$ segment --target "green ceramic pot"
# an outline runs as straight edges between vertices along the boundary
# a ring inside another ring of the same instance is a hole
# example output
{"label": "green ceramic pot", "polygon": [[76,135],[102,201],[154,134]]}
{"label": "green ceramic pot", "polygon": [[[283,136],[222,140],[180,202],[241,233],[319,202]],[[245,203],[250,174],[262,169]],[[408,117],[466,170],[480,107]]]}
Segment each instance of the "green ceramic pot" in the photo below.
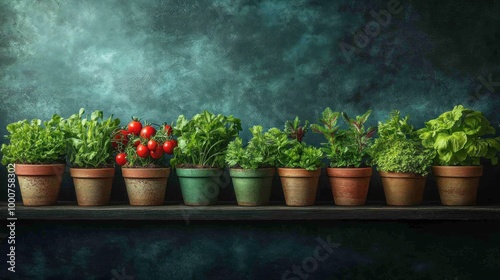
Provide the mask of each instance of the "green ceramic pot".
{"label": "green ceramic pot", "polygon": [[178,177],[183,198],[184,204],[191,206],[198,206],[213,205],[217,204],[220,187],[222,182],[221,177],[223,173],[223,170],[218,168],[202,168],[198,169],[194,168],[176,168],[176,173]]}
{"label": "green ceramic pot", "polygon": [[265,168],[253,170],[243,169],[236,169],[230,169],[229,173],[232,179],[238,205],[243,206],[257,206],[268,205],[271,193],[272,182],[275,172],[275,168]]}

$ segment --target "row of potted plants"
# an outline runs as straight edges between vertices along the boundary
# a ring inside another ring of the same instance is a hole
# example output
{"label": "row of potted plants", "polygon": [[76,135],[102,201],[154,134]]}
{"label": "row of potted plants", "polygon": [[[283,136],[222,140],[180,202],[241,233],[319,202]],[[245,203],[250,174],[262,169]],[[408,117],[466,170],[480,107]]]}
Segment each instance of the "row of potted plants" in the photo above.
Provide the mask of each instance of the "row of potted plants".
{"label": "row of potted plants", "polygon": [[[131,205],[163,205],[169,171],[166,155],[171,154],[170,163],[179,178],[183,198],[185,205],[214,205],[217,201],[224,166],[229,166],[238,204],[244,206],[267,205],[269,201],[273,176],[277,166],[287,206],[313,205],[324,157],[329,161],[328,173],[335,203],[339,205],[365,205],[373,164],[380,173],[388,205],[416,205],[422,202],[426,178],[433,164],[432,171],[436,179],[443,205],[475,205],[478,182],[482,174],[481,159],[490,159],[492,164],[497,164],[500,147],[500,137],[494,137],[495,130],[481,113],[459,105],[426,123],[424,128],[417,130],[409,123],[409,116],[401,117],[398,111],[393,111],[387,121],[378,123],[378,128],[365,126],[371,111],[352,119],[347,114],[325,109],[317,124],[301,123],[298,117],[285,123],[284,129],[272,128],[266,131],[260,126],[251,127],[252,138],[245,145],[239,136],[241,121],[233,116],[215,115],[206,110],[190,119],[180,115],[172,128],[169,124],[153,125],[134,119],[124,128],[119,128],[120,121],[111,116],[105,120],[102,111],[96,111],[87,117],[83,109],[66,120],[55,114],[52,119],[43,123],[39,120],[17,122],[7,125],[9,144],[2,144],[3,164],[15,163],[24,205],[50,205],[56,202],[66,158],[69,162],[79,205],[108,205],[114,171],[114,162],[122,166],[122,171]],[[319,148],[305,143],[304,138],[309,129],[324,136],[326,142]],[[41,177],[32,176],[43,171],[50,173]],[[30,168],[35,164],[40,164],[33,172]],[[340,117],[344,122],[344,126],[337,124]]]}

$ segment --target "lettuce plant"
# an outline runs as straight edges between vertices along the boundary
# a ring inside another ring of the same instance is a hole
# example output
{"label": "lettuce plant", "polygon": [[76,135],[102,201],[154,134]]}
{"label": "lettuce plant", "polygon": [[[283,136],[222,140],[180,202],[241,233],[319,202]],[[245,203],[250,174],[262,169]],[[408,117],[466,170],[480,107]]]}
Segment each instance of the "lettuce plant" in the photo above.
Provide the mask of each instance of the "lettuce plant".
{"label": "lettuce plant", "polygon": [[481,112],[468,109],[461,105],[453,107],[453,110],[442,113],[438,118],[426,122],[424,128],[417,131],[424,147],[435,150],[437,154],[433,164],[448,166],[459,166],[480,165],[480,158],[489,159],[493,165],[498,163],[498,153],[500,150],[500,137],[484,137],[488,135],[495,135],[495,130]]}
{"label": "lettuce plant", "polygon": [[[346,113],[333,112],[330,108],[326,108],[322,114],[320,121],[321,124],[315,124],[311,125],[313,132],[322,134],[328,142],[322,144],[322,150],[330,162],[330,167],[359,167],[365,165],[369,156],[368,151],[373,142],[372,139],[376,131],[374,127],[365,128],[364,124],[367,120],[372,111],[370,110],[355,119],[350,119]],[[347,129],[340,129],[336,122],[341,114],[348,127]]]}
{"label": "lettuce plant", "polygon": [[120,119],[114,119],[112,115],[105,120],[102,111],[94,111],[90,116],[84,115],[85,111],[82,107],[78,114],[74,114],[64,121],[64,127],[66,131],[69,162],[71,163],[72,167],[79,168],[97,168],[114,166],[113,161],[114,161],[113,148],[111,143],[113,133],[117,130],[120,123]]}
{"label": "lettuce plant", "polygon": [[399,111],[393,111],[388,119],[385,123],[379,122],[378,127],[378,137],[369,151],[372,159],[371,163],[377,166],[377,170],[388,172],[415,173],[424,176],[428,175],[430,166],[435,156],[435,152],[422,146],[417,134],[412,125],[409,124],[409,115],[401,119]]}
{"label": "lettuce plant", "polygon": [[276,128],[270,128],[267,132],[263,132],[262,126],[253,126],[250,130],[252,134],[252,138],[249,140],[247,145],[243,148],[242,138],[238,137],[230,143],[229,142],[225,160],[229,167],[240,167],[244,169],[250,169],[254,170],[258,168],[272,167],[276,166],[276,160],[278,148],[276,140],[282,132]]}
{"label": "lettuce plant", "polygon": [[1,151],[3,155],[1,163],[5,165],[10,163],[25,164],[39,164],[64,163],[66,154],[65,135],[62,125],[62,118],[58,115],[53,115],[51,119],[47,121],[43,121],[39,119],[35,119],[30,122],[28,120],[24,120],[12,123],[7,126],[7,130],[10,134],[4,137],[9,140],[9,144],[2,144]]}

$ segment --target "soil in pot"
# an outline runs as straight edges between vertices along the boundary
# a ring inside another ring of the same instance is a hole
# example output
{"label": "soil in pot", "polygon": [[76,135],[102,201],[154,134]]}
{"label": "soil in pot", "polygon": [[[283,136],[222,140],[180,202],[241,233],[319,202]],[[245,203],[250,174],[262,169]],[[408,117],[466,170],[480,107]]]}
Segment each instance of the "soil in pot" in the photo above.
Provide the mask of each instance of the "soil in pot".
{"label": "soil in pot", "polygon": [[222,184],[227,184],[230,182],[223,182],[221,178],[224,170],[217,168],[176,168],[176,171],[179,181],[183,198],[184,204],[190,206],[200,206],[213,205],[217,204],[220,188]]}
{"label": "soil in pot", "polygon": [[20,188],[22,199],[24,206],[44,206],[55,205],[57,202],[63,175],[65,168],[65,164],[48,164],[42,165],[20,164],[15,164],[15,172],[17,176]]}
{"label": "soil in pot", "polygon": [[380,172],[387,203],[387,205],[400,206],[408,206],[419,205],[423,202],[423,197],[426,180],[426,177],[417,174],[409,173],[381,172]]}
{"label": "soil in pot", "polygon": [[436,182],[442,204],[450,206],[470,206],[476,204],[477,192],[483,170],[483,166],[432,166],[432,172],[436,179]]}
{"label": "soil in pot", "polygon": [[365,168],[327,168],[327,172],[329,179],[335,204],[342,206],[356,206],[365,205],[370,181],[372,173],[372,169],[370,166]]}
{"label": "soil in pot", "polygon": [[275,173],[275,168],[263,168],[254,170],[233,168],[229,170],[232,180],[238,205],[243,206],[259,206],[268,205],[271,193],[272,183]]}
{"label": "soil in pot", "polygon": [[315,202],[319,179],[321,172],[320,168],[314,171],[309,171],[305,169],[297,168],[278,168],[278,172],[280,177],[285,198],[286,206],[312,206]]}
{"label": "soil in pot", "polygon": [[70,173],[73,178],[78,206],[101,206],[109,204],[115,168],[71,168]]}
{"label": "soil in pot", "polygon": [[164,204],[165,195],[167,184],[167,180],[170,173],[170,168],[122,168],[122,174],[125,180],[126,187],[130,205],[137,206],[156,206]]}

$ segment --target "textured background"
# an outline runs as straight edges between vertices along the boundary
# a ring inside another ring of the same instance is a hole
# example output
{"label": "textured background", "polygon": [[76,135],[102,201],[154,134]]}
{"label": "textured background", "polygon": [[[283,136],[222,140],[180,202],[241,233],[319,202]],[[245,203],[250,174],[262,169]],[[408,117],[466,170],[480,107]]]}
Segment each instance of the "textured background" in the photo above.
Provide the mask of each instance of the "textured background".
{"label": "textured background", "polygon": [[[483,112],[496,128],[500,128],[500,117],[497,113],[500,102],[500,2],[444,1],[401,1],[401,11],[392,15],[389,23],[377,32],[371,13],[387,9],[389,1],[201,1],[20,1],[0,0],[0,134],[4,136],[6,124],[22,119],[48,118],[55,112],[67,117],[83,106],[89,111],[99,109],[116,116],[126,123],[133,114],[157,123],[175,120],[180,113],[189,117],[204,109],[242,118],[244,128],[243,137],[248,137],[247,129],[254,124],[281,127],[285,120],[296,116],[315,121],[326,106],[355,115],[372,108],[371,124],[384,119],[393,108],[411,115],[415,127],[460,103]],[[355,279],[354,267],[366,263],[358,270],[365,278],[384,278],[384,271],[397,278],[409,277],[406,273],[420,272],[422,277],[434,275],[435,279],[465,279],[472,275],[463,271],[489,272],[490,262],[500,263],[498,231],[484,234],[478,242],[476,233],[453,240],[432,231],[422,236],[406,225],[388,224],[353,225],[285,224],[281,226],[257,225],[250,227],[231,225],[188,227],[177,225],[175,231],[164,233],[170,226],[155,224],[130,228],[117,224],[100,232],[100,225],[32,224],[27,222],[19,230],[23,259],[22,276],[43,279],[52,276],[69,279],[74,270],[86,274],[88,279],[112,278],[110,270],[125,267],[143,280],[148,271],[197,280],[211,271],[221,279],[262,279],[262,270],[279,279],[281,272],[308,256],[321,229],[355,236],[354,241],[339,240],[350,254],[345,263],[336,259],[321,268],[316,277],[337,276],[346,268]],[[482,202],[498,199],[499,168],[488,167],[484,182],[490,190],[481,197]],[[413,266],[415,258],[399,252],[417,250],[430,265]],[[71,182],[67,177],[61,195],[62,199],[75,200]],[[119,177],[114,186],[113,199],[125,199],[123,184]],[[471,255],[475,266],[463,267],[463,259],[447,258],[451,255]],[[180,198],[176,183],[172,177],[167,197]],[[358,33],[366,28],[377,35],[364,42]],[[384,199],[376,184],[371,188],[370,199]],[[2,196],[5,200],[6,170],[1,166]],[[330,199],[328,187],[323,180],[320,197]],[[363,239],[366,231],[371,240],[358,248],[357,241]],[[427,198],[437,198],[431,182]],[[460,232],[471,225],[457,224],[454,229]],[[421,244],[439,247],[426,253]],[[319,143],[321,139],[310,134],[308,142]],[[225,199],[233,199],[229,188],[221,196]],[[356,48],[353,52],[342,52],[341,46]],[[188,253],[180,256],[176,253],[181,245]],[[437,272],[452,271],[453,266],[458,272],[444,275]],[[53,250],[44,249],[41,244],[46,241]],[[268,243],[267,237],[284,243]],[[279,200],[282,193],[276,192],[272,197]],[[103,265],[97,269],[83,269],[95,265]],[[170,273],[170,264],[179,267]],[[496,243],[483,243],[495,237]],[[252,266],[264,267],[258,273]],[[292,254],[285,246],[293,246]],[[210,249],[219,252],[210,256]],[[212,257],[218,261],[205,261]]]}

